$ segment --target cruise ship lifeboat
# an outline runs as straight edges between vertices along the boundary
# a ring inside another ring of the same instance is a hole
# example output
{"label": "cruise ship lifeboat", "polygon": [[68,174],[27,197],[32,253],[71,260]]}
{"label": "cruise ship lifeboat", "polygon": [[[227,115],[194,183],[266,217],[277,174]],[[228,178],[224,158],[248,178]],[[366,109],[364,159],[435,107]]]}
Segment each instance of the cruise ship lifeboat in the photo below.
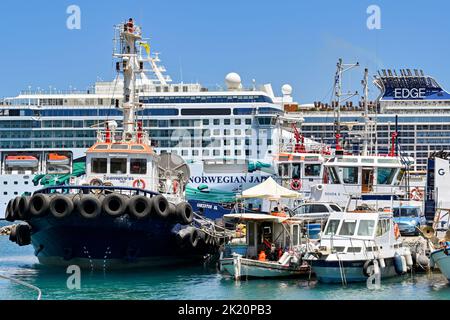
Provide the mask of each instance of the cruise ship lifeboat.
{"label": "cruise ship lifeboat", "polygon": [[48,164],[55,165],[68,165],[70,162],[70,160],[68,156],[62,155],[55,153],[50,153],[48,156],[48,161],[47,159]]}
{"label": "cruise ship lifeboat", "polygon": [[24,156],[20,155],[22,156],[7,156],[5,160],[5,163],[7,167],[32,168],[37,167],[39,162],[38,158],[34,156]]}

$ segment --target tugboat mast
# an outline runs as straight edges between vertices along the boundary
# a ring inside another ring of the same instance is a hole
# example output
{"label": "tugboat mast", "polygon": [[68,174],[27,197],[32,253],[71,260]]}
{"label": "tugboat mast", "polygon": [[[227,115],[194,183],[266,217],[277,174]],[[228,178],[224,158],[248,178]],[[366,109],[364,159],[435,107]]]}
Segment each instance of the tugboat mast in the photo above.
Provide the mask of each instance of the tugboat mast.
{"label": "tugboat mast", "polygon": [[142,72],[143,67],[139,61],[136,46],[137,41],[142,40],[141,31],[139,27],[135,26],[133,21],[131,18],[129,22],[116,26],[116,36],[119,32],[119,47],[115,48],[113,56],[121,61],[116,63],[116,68],[117,72],[122,72],[124,81],[123,98],[123,102],[119,106],[123,111],[123,141],[129,141],[134,137],[135,129],[135,112],[140,106],[136,93],[136,74]]}

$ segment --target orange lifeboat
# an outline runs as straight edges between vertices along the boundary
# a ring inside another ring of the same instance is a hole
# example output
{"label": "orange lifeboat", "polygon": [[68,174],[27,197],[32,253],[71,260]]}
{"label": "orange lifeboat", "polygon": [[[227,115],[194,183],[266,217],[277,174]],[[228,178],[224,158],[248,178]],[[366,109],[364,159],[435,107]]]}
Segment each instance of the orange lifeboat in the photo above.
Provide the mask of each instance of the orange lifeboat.
{"label": "orange lifeboat", "polygon": [[22,155],[20,155],[15,156],[7,156],[5,160],[5,164],[7,167],[14,168],[14,167],[19,168],[34,168],[38,166],[39,161],[37,157],[33,156]]}
{"label": "orange lifeboat", "polygon": [[48,163],[54,165],[67,165],[71,162],[70,161],[69,157],[64,155],[60,155],[56,153],[50,153],[48,156]]}

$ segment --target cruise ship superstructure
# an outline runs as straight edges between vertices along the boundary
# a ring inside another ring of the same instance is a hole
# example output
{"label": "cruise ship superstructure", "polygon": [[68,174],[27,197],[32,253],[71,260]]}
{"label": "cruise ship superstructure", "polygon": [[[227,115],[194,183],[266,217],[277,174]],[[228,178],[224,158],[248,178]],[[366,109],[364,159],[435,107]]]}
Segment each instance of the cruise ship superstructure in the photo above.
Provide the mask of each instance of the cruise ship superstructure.
{"label": "cruise ship superstructure", "polygon": [[[173,83],[170,77],[166,75],[157,53],[151,55],[147,40],[143,39],[139,51],[139,66],[143,71],[136,81],[136,89],[141,107],[136,114],[143,127],[148,132],[156,151],[160,154],[169,151],[189,160],[191,167],[191,184],[188,188],[212,188],[219,183],[223,188],[218,192],[225,202],[246,185],[252,186],[263,181],[273,170],[266,173],[257,166],[267,167],[259,160],[268,158],[279,149],[283,142],[279,119],[283,115],[284,105],[293,104],[292,89],[289,85],[282,86],[282,97],[276,97],[270,84],[243,88],[239,74],[229,73],[225,80],[226,88],[206,88],[197,83]],[[80,93],[74,90],[63,92],[54,90],[49,92],[26,90],[16,97],[1,99],[0,107],[0,210],[3,214],[6,205],[11,198],[32,192],[46,184],[61,183],[72,175],[81,175],[84,171],[84,156],[86,149],[96,141],[98,128],[108,121],[116,121],[118,129],[122,128],[121,111],[118,107],[121,103],[123,88],[123,80],[118,74],[113,81],[96,83],[92,88]],[[117,70],[124,66],[117,64]],[[115,41],[120,41],[118,34]]]}

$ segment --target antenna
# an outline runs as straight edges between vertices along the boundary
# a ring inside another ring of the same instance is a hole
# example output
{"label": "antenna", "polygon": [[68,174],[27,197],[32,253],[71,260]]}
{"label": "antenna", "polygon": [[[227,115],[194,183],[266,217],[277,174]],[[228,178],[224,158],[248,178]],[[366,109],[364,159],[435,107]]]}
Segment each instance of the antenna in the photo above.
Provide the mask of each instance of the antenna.
{"label": "antenna", "polygon": [[[336,154],[343,154],[343,149],[340,143],[341,132],[340,107],[341,103],[346,101],[359,94],[357,93],[359,92],[343,94],[342,91],[342,75],[346,72],[356,67],[359,67],[359,62],[352,64],[344,64],[342,58],[339,58],[337,65],[337,69],[335,77],[334,88],[334,95],[336,98],[336,104],[334,109],[335,117],[335,126],[336,148]],[[343,100],[342,97],[346,97]]]}

